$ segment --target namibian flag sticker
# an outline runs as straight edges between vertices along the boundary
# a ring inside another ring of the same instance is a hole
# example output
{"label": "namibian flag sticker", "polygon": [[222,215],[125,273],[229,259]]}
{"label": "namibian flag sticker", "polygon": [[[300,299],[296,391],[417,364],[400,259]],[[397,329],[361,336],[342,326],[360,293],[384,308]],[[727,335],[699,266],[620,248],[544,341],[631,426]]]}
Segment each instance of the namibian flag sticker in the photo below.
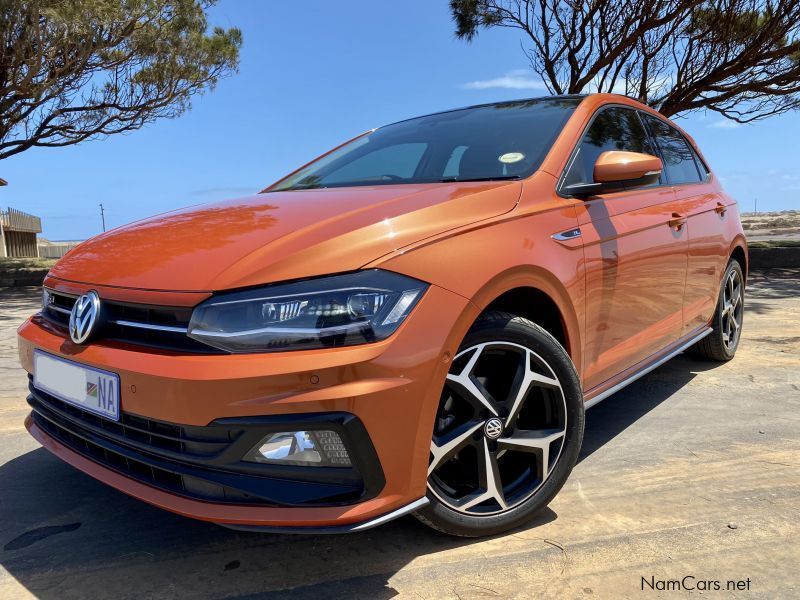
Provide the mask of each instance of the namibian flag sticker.
{"label": "namibian flag sticker", "polygon": [[86,393],[88,397],[97,398],[98,396],[98,387],[96,383],[87,382],[86,387]]}

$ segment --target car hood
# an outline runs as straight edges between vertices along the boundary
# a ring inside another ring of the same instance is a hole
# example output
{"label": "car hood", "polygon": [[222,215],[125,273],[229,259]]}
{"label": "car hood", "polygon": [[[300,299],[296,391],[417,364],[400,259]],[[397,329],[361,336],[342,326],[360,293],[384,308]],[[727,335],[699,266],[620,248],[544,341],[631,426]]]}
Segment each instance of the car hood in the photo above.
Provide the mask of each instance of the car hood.
{"label": "car hood", "polygon": [[214,291],[353,270],[423,238],[511,211],[519,199],[522,183],[513,181],[379,186],[274,192],[170,212],[109,231],[79,245],[56,264],[49,275],[79,283],[153,290],[190,291]]}

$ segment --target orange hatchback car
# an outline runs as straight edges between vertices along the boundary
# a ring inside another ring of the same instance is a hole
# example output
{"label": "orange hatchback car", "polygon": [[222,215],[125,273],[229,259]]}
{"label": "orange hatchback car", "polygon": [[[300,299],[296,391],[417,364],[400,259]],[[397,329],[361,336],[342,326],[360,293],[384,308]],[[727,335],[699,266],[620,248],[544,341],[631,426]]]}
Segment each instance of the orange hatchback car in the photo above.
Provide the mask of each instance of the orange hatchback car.
{"label": "orange hatchback car", "polygon": [[240,529],[309,532],[360,531],[410,512],[434,528],[463,537],[491,534],[519,526],[552,500],[576,463],[583,436],[585,410],[685,349],[704,359],[731,360],[740,340],[748,252],[735,201],[726,195],[690,137],[650,108],[618,95],[552,97],[482,105],[415,118],[367,132],[305,166],[253,197],[175,211],[110,231],[81,244],[53,267],[45,281],[42,309],[19,328],[19,356],[30,378],[28,430],[41,444],[69,464],[126,493],[170,511]]}

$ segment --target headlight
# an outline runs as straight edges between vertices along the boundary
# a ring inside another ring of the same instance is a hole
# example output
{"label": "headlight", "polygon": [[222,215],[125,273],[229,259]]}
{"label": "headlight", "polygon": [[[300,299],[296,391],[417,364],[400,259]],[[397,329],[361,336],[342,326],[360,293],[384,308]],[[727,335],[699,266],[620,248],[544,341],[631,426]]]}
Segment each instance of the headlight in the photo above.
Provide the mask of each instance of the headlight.
{"label": "headlight", "polygon": [[393,333],[415,306],[427,288],[427,284],[395,273],[379,270],[369,270],[226,294],[213,297],[195,308],[188,327],[188,335],[194,339],[229,352],[242,353],[343,346],[368,343],[384,339]]}

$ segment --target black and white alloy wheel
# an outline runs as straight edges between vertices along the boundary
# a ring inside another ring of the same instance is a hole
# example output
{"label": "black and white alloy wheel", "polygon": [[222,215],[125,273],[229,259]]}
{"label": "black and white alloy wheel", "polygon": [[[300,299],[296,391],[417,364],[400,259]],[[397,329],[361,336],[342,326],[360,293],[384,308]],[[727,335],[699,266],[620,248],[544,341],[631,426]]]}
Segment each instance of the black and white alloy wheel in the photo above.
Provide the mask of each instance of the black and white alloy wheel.
{"label": "black and white alloy wheel", "polygon": [[471,330],[454,359],[443,389],[432,437],[428,475],[428,496],[432,504],[417,514],[425,523],[446,532],[464,536],[487,535],[515,527],[543,508],[562,486],[576,460],[583,432],[583,404],[579,381],[568,355],[552,336],[532,322],[508,314],[492,312],[484,315]]}
{"label": "black and white alloy wheel", "polygon": [[729,354],[734,354],[739,342],[743,318],[743,303],[744,288],[741,270],[736,268],[731,268],[727,271],[722,293],[722,306],[721,310],[722,324],[721,331],[723,343]]}
{"label": "black and white alloy wheel", "polygon": [[734,357],[741,338],[744,314],[745,277],[742,267],[738,261],[731,259],[722,277],[716,308],[711,321],[712,332],[689,349],[689,354],[702,359],[718,361],[728,361]]}

